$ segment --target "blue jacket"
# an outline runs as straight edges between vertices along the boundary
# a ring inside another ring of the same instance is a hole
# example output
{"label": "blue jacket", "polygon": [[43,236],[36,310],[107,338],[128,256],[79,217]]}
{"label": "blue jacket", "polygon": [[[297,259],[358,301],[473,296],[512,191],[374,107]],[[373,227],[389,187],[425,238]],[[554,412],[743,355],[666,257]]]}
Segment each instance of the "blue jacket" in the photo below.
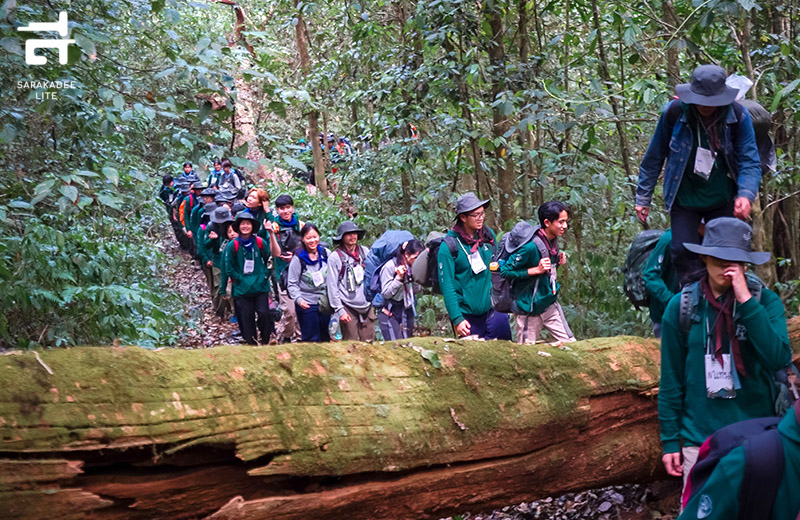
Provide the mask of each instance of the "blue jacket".
{"label": "blue jacket", "polygon": [[[663,109],[654,135],[640,164],[638,186],[636,192],[635,205],[650,207],[655,186],[665,161],[663,194],[666,207],[669,212],[674,202],[696,138],[692,129],[687,123],[687,115],[683,109],[670,134],[667,119],[669,103]],[[738,190],[736,198],[744,197],[752,202],[757,194],[762,172],[751,117],[746,109],[741,109],[741,119],[737,118],[736,111],[729,104],[725,128],[721,138],[724,151],[722,155],[727,162],[729,174],[737,182]],[[681,103],[678,99],[670,103]]]}

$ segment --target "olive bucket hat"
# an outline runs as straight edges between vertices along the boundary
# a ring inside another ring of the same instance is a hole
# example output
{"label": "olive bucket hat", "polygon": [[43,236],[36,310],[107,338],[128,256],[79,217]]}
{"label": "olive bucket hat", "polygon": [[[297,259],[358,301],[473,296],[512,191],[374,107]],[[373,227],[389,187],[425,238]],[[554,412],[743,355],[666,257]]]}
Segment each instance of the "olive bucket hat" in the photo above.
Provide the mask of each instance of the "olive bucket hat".
{"label": "olive bucket hat", "polygon": [[757,265],[761,265],[767,262],[772,254],[768,252],[754,252],[751,247],[752,229],[748,224],[736,218],[727,217],[710,220],[705,227],[705,234],[701,245],[690,243],[683,243],[684,247],[691,252],[733,262],[745,262]]}
{"label": "olive bucket hat", "polygon": [[340,242],[345,234],[349,233],[354,232],[358,233],[358,239],[362,240],[365,234],[365,230],[359,228],[354,222],[350,221],[345,221],[338,226],[337,231],[337,236],[333,240],[335,243]]}
{"label": "olive bucket hat", "polygon": [[473,192],[469,192],[457,198],[456,205],[456,219],[458,215],[470,212],[481,207],[484,207],[490,204],[490,199],[480,200]]}
{"label": "olive bucket hat", "polygon": [[519,221],[512,229],[504,239],[505,243],[505,249],[508,253],[512,253],[532,239],[534,235],[536,228],[527,221]]}

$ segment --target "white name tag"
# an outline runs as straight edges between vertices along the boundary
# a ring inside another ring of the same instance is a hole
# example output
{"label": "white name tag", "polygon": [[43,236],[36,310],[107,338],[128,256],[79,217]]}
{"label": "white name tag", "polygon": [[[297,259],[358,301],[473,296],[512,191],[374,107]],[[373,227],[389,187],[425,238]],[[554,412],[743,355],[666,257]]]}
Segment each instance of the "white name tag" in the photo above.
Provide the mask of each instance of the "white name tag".
{"label": "white name tag", "polygon": [[253,273],[254,271],[254,259],[245,259],[243,269],[243,273],[246,274]]}
{"label": "white name tag", "polygon": [[705,354],[705,361],[706,385],[709,398],[721,397],[726,398],[735,397],[732,373],[731,358],[730,354],[722,354],[722,365],[713,354]]}
{"label": "white name tag", "polygon": [[709,178],[715,162],[715,155],[711,150],[700,147],[697,147],[694,169],[694,173],[700,176],[706,180],[710,179]]}
{"label": "white name tag", "polygon": [[364,278],[364,268],[359,264],[358,264],[353,268],[353,272],[355,279],[356,285],[360,285],[362,282]]}
{"label": "white name tag", "polygon": [[473,253],[469,255],[470,264],[474,274],[478,274],[482,272],[486,269],[485,263],[480,255],[480,248]]}
{"label": "white name tag", "polygon": [[324,276],[322,272],[323,271],[314,271],[310,273],[311,275],[312,282],[315,287],[317,287],[321,286],[324,282]]}

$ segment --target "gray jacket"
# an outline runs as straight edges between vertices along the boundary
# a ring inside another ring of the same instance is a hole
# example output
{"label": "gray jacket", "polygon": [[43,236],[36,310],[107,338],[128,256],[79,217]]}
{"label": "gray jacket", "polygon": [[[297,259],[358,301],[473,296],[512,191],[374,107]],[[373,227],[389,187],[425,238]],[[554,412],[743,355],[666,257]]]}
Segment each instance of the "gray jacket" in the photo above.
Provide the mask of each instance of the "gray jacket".
{"label": "gray jacket", "polygon": [[397,280],[395,271],[397,266],[396,259],[392,258],[381,268],[380,275],[381,292],[384,298],[391,301],[402,304],[404,303],[404,286],[408,285],[408,290],[413,292],[413,283]]}
{"label": "gray jacket", "polygon": [[[362,262],[360,264],[351,256],[337,249],[330,253],[328,261],[327,286],[329,301],[336,315],[340,317],[346,312],[345,305],[360,314],[365,314],[369,311],[371,304],[366,299],[364,292],[364,282],[363,262],[368,252],[368,248],[357,244]],[[361,266],[361,283],[356,283],[355,269],[357,265]]]}
{"label": "gray jacket", "polygon": [[[322,264],[316,263],[312,266],[304,264],[297,254],[295,254],[288,266],[287,279],[287,291],[291,299],[296,303],[301,299],[312,305],[318,304],[320,295],[326,291],[328,264],[323,262]],[[312,272],[321,271],[323,276],[323,283],[318,286],[314,286],[312,279]],[[325,253],[330,261],[331,256],[329,251],[325,248]]]}

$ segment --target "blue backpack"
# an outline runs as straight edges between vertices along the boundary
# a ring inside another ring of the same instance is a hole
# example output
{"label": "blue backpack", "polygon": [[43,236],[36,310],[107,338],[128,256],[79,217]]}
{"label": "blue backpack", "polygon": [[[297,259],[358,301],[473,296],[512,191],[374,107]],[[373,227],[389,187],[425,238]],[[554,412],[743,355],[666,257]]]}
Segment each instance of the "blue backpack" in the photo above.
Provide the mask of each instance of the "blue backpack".
{"label": "blue backpack", "polygon": [[[404,243],[414,238],[410,232],[402,230],[386,230],[381,236],[371,247],[365,259],[365,272],[364,277],[366,281],[364,288],[366,300],[372,302],[377,295],[381,293],[380,275],[380,271],[384,264],[394,256],[398,248]],[[378,303],[377,307],[381,307],[380,302],[373,302],[373,304]]]}

